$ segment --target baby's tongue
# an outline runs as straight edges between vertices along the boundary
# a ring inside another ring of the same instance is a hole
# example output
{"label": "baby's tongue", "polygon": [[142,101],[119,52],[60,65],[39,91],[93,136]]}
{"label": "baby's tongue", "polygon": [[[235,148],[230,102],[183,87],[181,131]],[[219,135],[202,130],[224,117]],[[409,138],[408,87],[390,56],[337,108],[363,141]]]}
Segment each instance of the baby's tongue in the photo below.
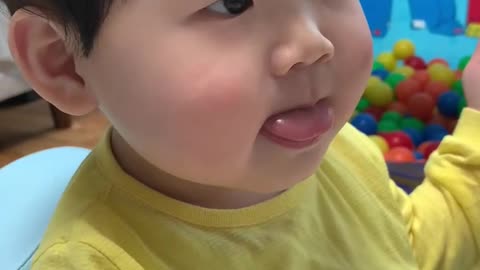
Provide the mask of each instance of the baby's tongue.
{"label": "baby's tongue", "polygon": [[263,130],[267,133],[290,141],[301,142],[310,140],[315,138],[329,130],[333,122],[333,113],[330,106],[323,104],[318,104],[308,108],[296,109],[292,110],[272,116],[264,123]]}

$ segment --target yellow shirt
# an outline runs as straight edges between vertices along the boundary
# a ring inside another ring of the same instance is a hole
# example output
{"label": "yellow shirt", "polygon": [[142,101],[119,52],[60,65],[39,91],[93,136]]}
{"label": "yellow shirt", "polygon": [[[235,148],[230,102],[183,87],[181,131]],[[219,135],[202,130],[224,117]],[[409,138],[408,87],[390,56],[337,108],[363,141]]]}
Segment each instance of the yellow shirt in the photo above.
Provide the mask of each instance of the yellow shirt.
{"label": "yellow shirt", "polygon": [[190,205],[171,199],[144,186],[127,175],[113,158],[107,136],[85,161],[66,190],[42,243],[34,258],[33,270],[60,269],[108,270],[173,269],[177,270],[206,269],[212,270],[281,269],[395,270],[432,269],[461,270],[480,269],[480,137],[480,113],[466,108],[453,136],[447,137],[426,165],[426,181],[409,197],[391,182],[382,156],[367,138],[348,124],[337,136],[316,173],[287,192],[269,201],[241,210],[210,210]]}

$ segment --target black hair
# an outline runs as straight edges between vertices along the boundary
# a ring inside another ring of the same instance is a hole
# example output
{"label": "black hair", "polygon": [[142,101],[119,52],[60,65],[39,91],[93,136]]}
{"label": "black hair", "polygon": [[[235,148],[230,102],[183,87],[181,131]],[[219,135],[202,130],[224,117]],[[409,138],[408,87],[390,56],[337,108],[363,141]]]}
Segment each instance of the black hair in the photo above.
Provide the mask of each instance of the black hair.
{"label": "black hair", "polygon": [[14,14],[17,10],[23,9],[35,13],[35,9],[60,25],[64,28],[66,34],[72,34],[76,42],[79,46],[80,51],[87,57],[94,47],[95,40],[98,34],[102,24],[112,4],[113,0],[0,0],[5,3],[10,14]]}

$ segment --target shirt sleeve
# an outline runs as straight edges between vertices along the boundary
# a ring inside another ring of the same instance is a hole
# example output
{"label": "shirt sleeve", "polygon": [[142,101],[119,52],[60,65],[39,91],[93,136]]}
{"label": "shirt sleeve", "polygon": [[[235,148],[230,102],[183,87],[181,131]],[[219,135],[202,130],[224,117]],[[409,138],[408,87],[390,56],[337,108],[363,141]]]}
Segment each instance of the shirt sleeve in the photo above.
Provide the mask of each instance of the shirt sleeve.
{"label": "shirt sleeve", "polygon": [[401,208],[401,212],[408,226],[409,238],[421,270],[480,269],[480,112],[470,109],[464,109],[454,134],[445,138],[437,151],[432,154],[427,163],[425,169],[426,180],[409,196],[401,190],[392,182],[391,189],[397,202]]}
{"label": "shirt sleeve", "polygon": [[52,269],[59,270],[121,270],[112,261],[93,247],[87,244],[78,242],[68,242],[62,243],[55,244],[42,253],[32,264],[32,270],[48,270]]}

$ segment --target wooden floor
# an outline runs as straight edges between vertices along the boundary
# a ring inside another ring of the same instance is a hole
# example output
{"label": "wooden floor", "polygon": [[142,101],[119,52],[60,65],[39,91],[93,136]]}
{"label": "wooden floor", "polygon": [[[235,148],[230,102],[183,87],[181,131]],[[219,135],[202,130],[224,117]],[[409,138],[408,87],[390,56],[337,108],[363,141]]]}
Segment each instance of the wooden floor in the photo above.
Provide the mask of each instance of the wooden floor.
{"label": "wooden floor", "polygon": [[75,117],[71,128],[64,130],[55,130],[49,108],[48,104],[42,100],[38,100],[23,105],[0,107],[0,168],[14,160],[26,155],[40,150],[58,146],[76,146],[92,148],[103,134],[109,123],[99,111],[82,117]]}

